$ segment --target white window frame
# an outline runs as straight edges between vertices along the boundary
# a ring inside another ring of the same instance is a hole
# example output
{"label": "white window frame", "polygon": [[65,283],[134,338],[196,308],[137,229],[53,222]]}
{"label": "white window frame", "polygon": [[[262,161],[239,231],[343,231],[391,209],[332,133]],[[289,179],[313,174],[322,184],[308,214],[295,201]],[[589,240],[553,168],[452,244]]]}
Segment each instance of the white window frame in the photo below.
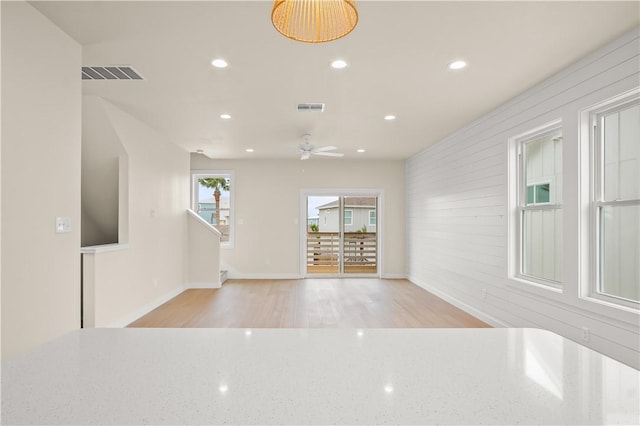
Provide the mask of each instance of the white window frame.
{"label": "white window frame", "polygon": [[[377,216],[375,208],[374,210],[369,210],[369,226],[377,226]],[[374,213],[375,222],[376,223],[372,222],[371,214]]]}
{"label": "white window frame", "polygon": [[[351,209],[344,209],[344,226],[353,226],[353,210]],[[350,212],[349,222],[347,222],[346,212]]]}
{"label": "white window frame", "polygon": [[[525,284],[522,288],[527,290],[535,288],[561,293],[563,289],[563,283],[530,275],[524,273],[523,251],[524,237],[523,216],[525,211],[540,210],[563,210],[562,203],[552,198],[549,203],[539,203],[526,205],[526,186],[525,171],[524,144],[545,136],[559,133],[562,134],[562,119],[557,119],[515,136],[509,139],[510,189],[510,204],[512,212],[510,216],[510,240],[509,249],[510,253],[509,272],[509,277],[517,282]],[[533,184],[548,183],[553,185],[556,183],[548,179],[544,180]]]}
{"label": "white window frame", "polygon": [[224,249],[233,249],[235,245],[235,193],[236,189],[235,184],[235,174],[233,170],[192,170],[191,175],[191,207],[196,213],[198,210],[198,190],[199,188],[198,179],[209,177],[227,177],[229,180],[229,199],[229,218],[230,222],[229,229],[229,240],[227,241],[221,242],[220,247]]}
{"label": "white window frame", "polygon": [[624,109],[640,101],[640,88],[636,88],[586,109],[581,112],[581,146],[582,150],[581,161],[583,165],[582,185],[588,187],[588,191],[582,191],[583,196],[587,193],[587,200],[582,204],[588,206],[585,220],[588,224],[587,244],[583,244],[582,248],[586,254],[582,256],[584,264],[588,265],[587,270],[583,270],[583,275],[586,279],[581,280],[580,297],[586,300],[602,304],[619,309],[631,311],[636,313],[640,311],[640,303],[634,301],[600,292],[600,239],[601,211],[603,207],[612,206],[640,205],[640,200],[626,200],[604,201],[604,189],[603,156],[604,144],[601,137],[599,121],[606,115]]}

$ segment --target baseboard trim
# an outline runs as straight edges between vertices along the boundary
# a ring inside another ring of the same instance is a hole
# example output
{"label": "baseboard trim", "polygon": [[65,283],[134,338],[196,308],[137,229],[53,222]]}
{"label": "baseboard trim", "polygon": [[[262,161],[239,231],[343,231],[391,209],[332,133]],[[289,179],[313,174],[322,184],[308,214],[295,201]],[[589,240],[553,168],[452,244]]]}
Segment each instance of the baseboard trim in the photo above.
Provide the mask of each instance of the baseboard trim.
{"label": "baseboard trim", "polygon": [[217,283],[190,283],[185,286],[185,289],[214,289],[221,288],[221,283],[219,282]]}
{"label": "baseboard trim", "polygon": [[380,277],[383,279],[407,279],[407,278],[406,274],[385,274]]}
{"label": "baseboard trim", "polygon": [[494,327],[505,328],[511,327],[510,325],[478,309],[471,306],[448,294],[414,277],[409,276],[407,279],[414,284],[437,296],[460,309],[488,324]]}
{"label": "baseboard trim", "polygon": [[[294,274],[240,274],[228,272],[228,279],[291,279],[301,279],[306,278],[302,275]],[[383,279],[407,279],[406,274],[386,274],[380,278]],[[324,279],[324,276],[319,277]],[[309,276],[305,277],[309,279]],[[345,276],[344,278],[350,278]],[[359,277],[358,275],[353,277]]]}
{"label": "baseboard trim", "polygon": [[304,278],[300,275],[296,274],[241,274],[233,273],[229,272],[228,279],[254,279],[258,280],[263,279],[299,279]]}
{"label": "baseboard trim", "polygon": [[105,328],[123,328],[155,309],[181,293],[186,289],[182,285],[159,297],[148,303],[141,308],[124,317],[117,321],[112,323]]}

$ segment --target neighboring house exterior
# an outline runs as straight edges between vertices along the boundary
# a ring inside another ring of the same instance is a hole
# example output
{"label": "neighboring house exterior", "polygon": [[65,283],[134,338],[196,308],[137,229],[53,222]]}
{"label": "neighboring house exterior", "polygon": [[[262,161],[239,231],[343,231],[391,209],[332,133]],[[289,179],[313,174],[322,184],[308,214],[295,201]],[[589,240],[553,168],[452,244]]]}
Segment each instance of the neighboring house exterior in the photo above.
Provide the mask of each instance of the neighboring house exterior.
{"label": "neighboring house exterior", "polygon": [[215,224],[215,212],[216,206],[214,198],[210,198],[204,199],[199,201],[198,206],[198,215],[208,222],[214,225],[229,225],[230,203],[230,199],[227,197],[220,197],[220,224]]}
{"label": "neighboring house exterior", "polygon": [[[376,197],[344,197],[344,232],[356,232],[365,228],[367,232],[376,232],[377,224]],[[339,219],[338,215],[339,209],[339,200],[334,201],[317,207],[319,213],[318,222],[320,232],[339,232]]]}
{"label": "neighboring house exterior", "polygon": [[318,216],[314,216],[312,217],[308,217],[307,221],[307,225],[309,226],[314,225],[319,225],[319,218]]}

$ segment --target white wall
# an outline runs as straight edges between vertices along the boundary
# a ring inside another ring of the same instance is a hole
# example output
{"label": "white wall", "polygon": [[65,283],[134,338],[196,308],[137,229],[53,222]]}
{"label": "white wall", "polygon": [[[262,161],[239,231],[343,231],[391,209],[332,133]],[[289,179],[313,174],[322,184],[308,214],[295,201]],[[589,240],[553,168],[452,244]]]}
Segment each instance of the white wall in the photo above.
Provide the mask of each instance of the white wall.
{"label": "white wall", "polygon": [[218,288],[221,286],[220,277],[220,238],[222,234],[208,222],[190,210],[188,213],[188,280],[187,287],[192,288]]}
{"label": "white wall", "polygon": [[[95,254],[95,326],[125,325],[166,299],[182,290],[187,278],[187,219],[185,211],[189,206],[189,154],[176,146],[142,122],[107,101],[99,99],[100,107],[84,111],[95,116],[83,117],[84,123],[97,123],[107,120],[128,154],[129,178],[128,194],[129,218],[129,249]],[[83,130],[88,136],[94,131],[101,131],[103,124]]]}
{"label": "white wall", "polygon": [[[26,2],[1,2],[2,18],[2,267],[2,356],[3,360],[80,327],[80,266],[79,261],[80,229],[81,82],[79,72],[81,65],[81,47]],[[55,233],[55,216],[70,217],[71,231],[67,233]]]}
{"label": "white wall", "polygon": [[313,159],[308,161],[290,160],[212,160],[200,155],[192,154],[191,170],[232,170],[236,173],[233,187],[235,202],[235,247],[221,250],[222,269],[228,269],[230,277],[300,277],[300,190],[321,188],[384,189],[384,203],[380,216],[384,222],[384,239],[382,247],[383,265],[383,276],[405,276],[404,179],[404,161],[367,161]]}
{"label": "white wall", "polygon": [[[637,86],[639,81],[639,50],[637,29],[535,87],[408,160],[406,164],[408,274],[411,280],[494,324],[518,327],[538,327],[548,329],[600,351],[635,367],[640,367],[638,315],[579,299],[579,285],[587,278],[581,275],[580,254],[579,144],[579,111]],[[528,287],[508,278],[509,246],[508,139],[559,118],[563,120],[563,170],[564,180],[563,203],[563,292]],[[589,341],[582,340],[583,326],[590,331]]]}
{"label": "white wall", "polygon": [[118,215],[119,211],[119,165],[121,156],[127,155],[110,122],[103,119],[101,114],[92,110],[102,108],[99,97],[91,96],[84,96],[82,102],[83,115],[82,150],[81,202],[82,210],[82,223],[81,242],[83,246],[114,243],[119,241]]}

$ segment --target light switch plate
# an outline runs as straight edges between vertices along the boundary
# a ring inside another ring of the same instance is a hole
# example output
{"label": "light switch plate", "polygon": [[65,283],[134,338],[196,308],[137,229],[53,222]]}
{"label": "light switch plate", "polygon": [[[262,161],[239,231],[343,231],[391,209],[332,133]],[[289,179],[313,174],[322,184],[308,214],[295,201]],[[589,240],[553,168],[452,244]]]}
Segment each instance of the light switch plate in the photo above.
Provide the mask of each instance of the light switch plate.
{"label": "light switch plate", "polygon": [[70,218],[68,217],[56,217],[56,233],[63,233],[70,232],[71,230],[71,225]]}

